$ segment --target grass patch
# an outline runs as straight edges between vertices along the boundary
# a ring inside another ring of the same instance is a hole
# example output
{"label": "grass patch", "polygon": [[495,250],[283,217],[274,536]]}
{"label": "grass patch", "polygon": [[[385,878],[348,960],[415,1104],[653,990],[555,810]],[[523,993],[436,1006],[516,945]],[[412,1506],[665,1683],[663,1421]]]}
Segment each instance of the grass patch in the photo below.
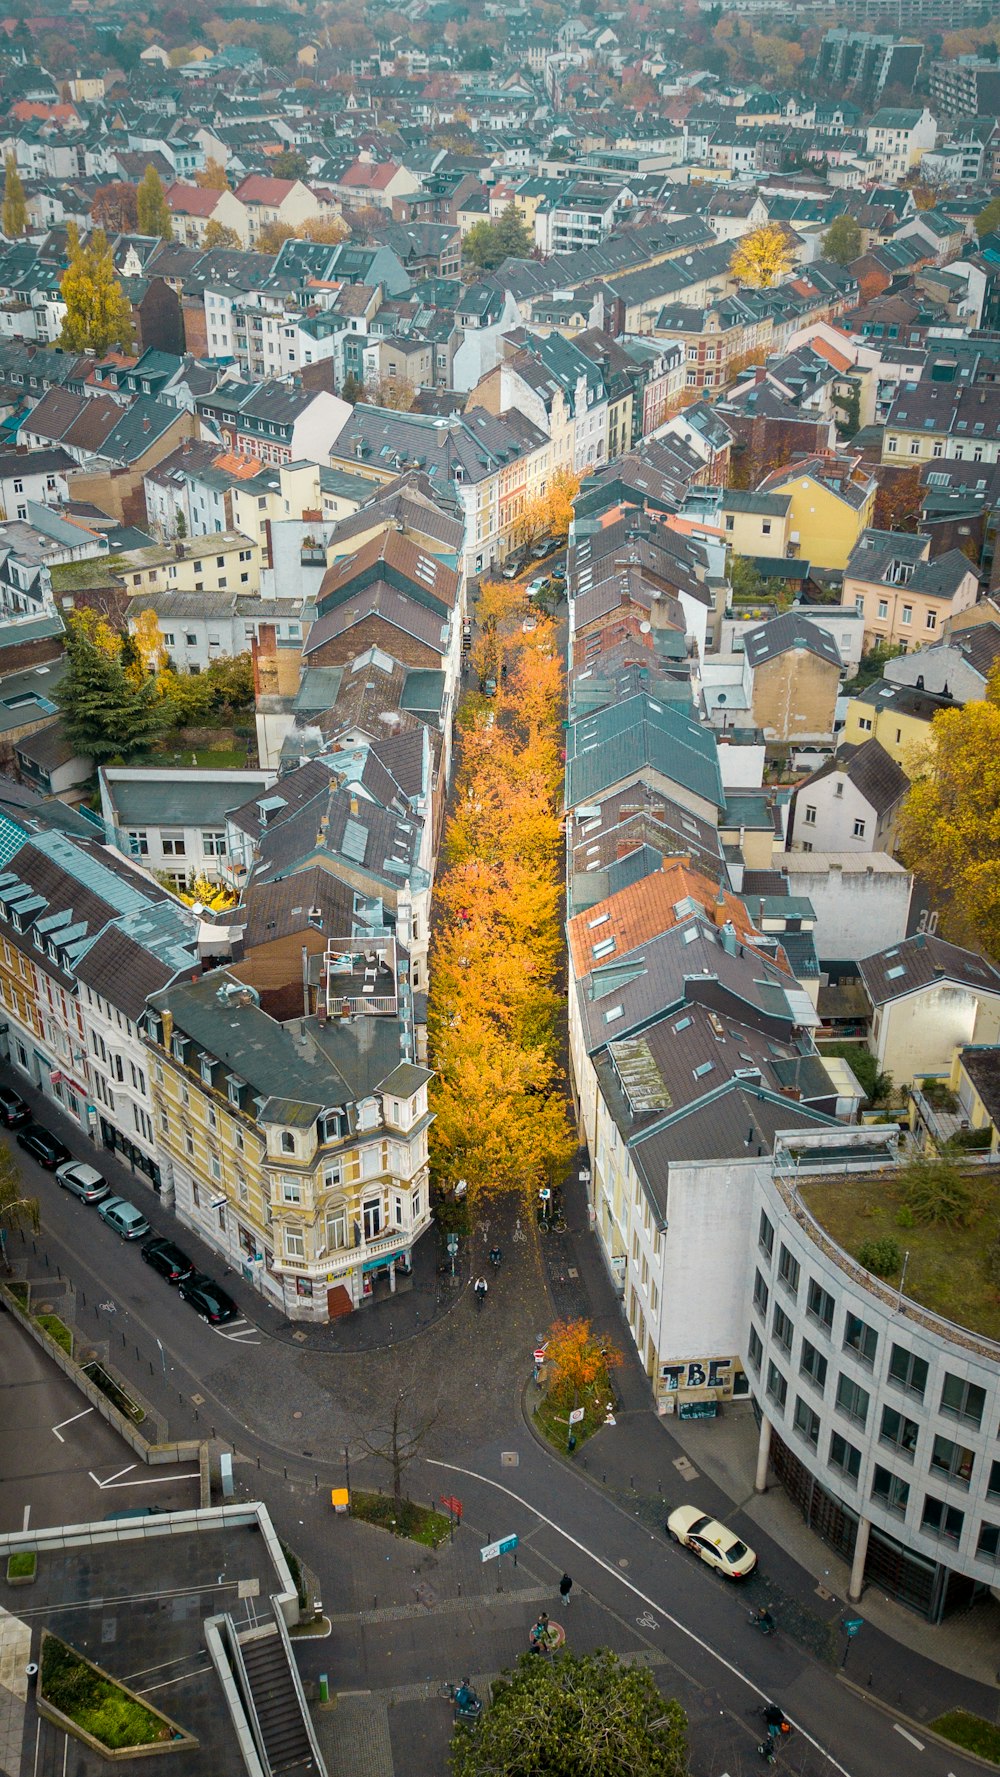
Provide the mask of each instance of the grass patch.
{"label": "grass patch", "polygon": [[70,1330],[60,1318],[54,1314],[46,1313],[34,1316],[36,1324],[44,1330],[68,1355],[72,1357],[73,1343],[73,1336]]}
{"label": "grass patch", "polygon": [[7,1580],[30,1578],[35,1576],[37,1564],[37,1554],[33,1551],[21,1551],[9,1555],[7,1562]]}
{"label": "grass patch", "polygon": [[[576,1398],[571,1390],[567,1395],[549,1392],[540,1400],[535,1410],[535,1423],[546,1439],[557,1450],[567,1454],[571,1430],[576,1442],[576,1449],[606,1423],[608,1403],[614,1403],[616,1395],[606,1373],[580,1398]],[[568,1415],[575,1405],[584,1407],[584,1418],[570,1428]]]}
{"label": "grass patch", "polygon": [[963,1710],[952,1710],[929,1723],[931,1729],[957,1746],[996,1764],[1000,1765],[1000,1727]]}
{"label": "grass patch", "polygon": [[146,1417],[145,1410],[129,1397],[100,1364],[95,1361],[82,1366],[83,1372],[100,1390],[122,1414],[138,1426]]}
{"label": "grass patch", "polygon": [[448,1537],[451,1528],[448,1517],[434,1510],[417,1505],[405,1499],[398,1508],[393,1496],[353,1489],[350,1496],[350,1510],[354,1517],[398,1536],[404,1537],[432,1548],[436,1547]]}
{"label": "grass patch", "polygon": [[282,1542],[281,1546],[296,1592],[300,1609],[305,1609],[308,1602],[307,1592],[300,1562],[294,1552]]}
{"label": "grass patch", "polygon": [[26,1308],[29,1302],[30,1294],[29,1286],[26,1282],[19,1280],[9,1282],[6,1286],[10,1293],[20,1305]]}
{"label": "grass patch", "polygon": [[50,1634],[45,1638],[42,1655],[41,1688],[43,1697],[108,1749],[144,1746],[172,1739],[172,1731],[165,1719],[98,1672],[87,1659]]}
{"label": "grass patch", "polygon": [[[857,1260],[864,1244],[885,1236],[893,1238],[908,1255],[904,1293],[933,1312],[996,1341],[1000,1338],[1000,1294],[989,1270],[989,1251],[1000,1230],[1000,1186],[982,1174],[969,1178],[974,1206],[967,1226],[946,1226],[939,1222],[915,1224],[904,1202],[906,1183],[891,1176],[802,1183],[800,1193],[808,1208],[833,1239]],[[886,1279],[890,1287],[900,1281],[897,1274]]]}

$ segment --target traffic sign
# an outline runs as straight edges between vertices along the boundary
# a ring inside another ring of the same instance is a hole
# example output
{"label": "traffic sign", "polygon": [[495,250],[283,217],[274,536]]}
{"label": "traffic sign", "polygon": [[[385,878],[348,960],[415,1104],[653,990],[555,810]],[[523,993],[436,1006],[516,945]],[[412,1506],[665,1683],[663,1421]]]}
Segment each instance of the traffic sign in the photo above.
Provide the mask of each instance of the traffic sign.
{"label": "traffic sign", "polygon": [[461,1521],[463,1510],[462,1501],[454,1496],[441,1496],[440,1503],[457,1518]]}
{"label": "traffic sign", "polygon": [[585,1408],[579,1407],[570,1411],[569,1418],[569,1424],[573,1425],[583,1421],[585,1414]]}
{"label": "traffic sign", "polygon": [[518,1546],[518,1535],[513,1534],[494,1542],[481,1547],[480,1553],[482,1563],[487,1562],[513,1550]]}
{"label": "traffic sign", "polygon": [[548,1202],[551,1197],[551,1190],[547,1186],[540,1189],[538,1194],[541,1201]]}
{"label": "traffic sign", "polygon": [[852,1638],[857,1635],[863,1625],[863,1619],[849,1619],[845,1621],[843,1626],[847,1635]]}
{"label": "traffic sign", "polygon": [[533,1360],[536,1365],[540,1365],[546,1360],[547,1346],[539,1346],[534,1349],[533,1354]]}

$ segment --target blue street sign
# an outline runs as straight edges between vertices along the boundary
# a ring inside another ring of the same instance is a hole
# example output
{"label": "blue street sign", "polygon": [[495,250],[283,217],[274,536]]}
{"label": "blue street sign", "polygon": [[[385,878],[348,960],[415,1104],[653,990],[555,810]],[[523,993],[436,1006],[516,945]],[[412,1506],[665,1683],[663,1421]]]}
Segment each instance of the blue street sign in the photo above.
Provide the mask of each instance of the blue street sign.
{"label": "blue street sign", "polygon": [[847,1635],[852,1638],[857,1635],[863,1625],[863,1619],[850,1619],[845,1621],[844,1628]]}

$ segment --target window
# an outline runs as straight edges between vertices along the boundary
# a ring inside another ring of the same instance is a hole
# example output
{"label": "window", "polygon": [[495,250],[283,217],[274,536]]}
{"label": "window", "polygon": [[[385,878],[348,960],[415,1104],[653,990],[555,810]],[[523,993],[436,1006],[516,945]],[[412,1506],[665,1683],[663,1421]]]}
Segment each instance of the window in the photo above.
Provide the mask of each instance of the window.
{"label": "window", "polygon": [[777,1302],[774,1308],[772,1327],[775,1339],[782,1347],[786,1354],[790,1356],[791,1352],[794,1330],[793,1322]]}
{"label": "window", "polygon": [[993,1498],[1000,1497],[1000,1460],[993,1459],[987,1489],[987,1496]]}
{"label": "window", "polygon": [[145,830],[129,830],[127,836],[130,852],[133,857],[145,857],[149,854],[148,835]]}
{"label": "window", "polygon": [[898,439],[894,436],[889,436],[887,443],[887,451],[891,454],[895,454],[898,446]]}
{"label": "window", "polygon": [[852,1313],[848,1312],[845,1323],[844,1340],[844,1348],[853,1350],[863,1362],[872,1368],[876,1356],[878,1337],[876,1331]]}
{"label": "window", "polygon": [[748,1354],[750,1362],[754,1370],[759,1372],[763,1353],[762,1343],[755,1327],[751,1326],[748,1341]]}
{"label": "window", "polygon": [[1000,1526],[984,1521],[981,1525],[977,1545],[977,1555],[996,1562],[1000,1553]]}
{"label": "window", "polygon": [[957,1545],[960,1540],[964,1522],[964,1513],[956,1507],[951,1506],[931,1495],[926,1495],[920,1527],[928,1534]]}
{"label": "window", "polygon": [[805,809],[805,824],[812,825],[816,825],[817,808],[813,805],[807,805]]}
{"label": "window", "polygon": [[280,1140],[281,1152],[285,1154],[295,1154],[295,1138],[293,1133],[286,1130],[282,1130]]}
{"label": "window", "polygon": [[782,1243],[779,1259],[779,1277],[794,1299],[797,1294],[800,1272],[799,1262]]}
{"label": "window", "polygon": [[839,1432],[833,1432],[831,1436],[829,1459],[829,1466],[840,1471],[847,1480],[856,1483],[860,1470],[861,1452],[846,1440]]}
{"label": "window", "polygon": [[823,1391],[827,1375],[828,1365],[826,1357],[817,1350],[808,1339],[803,1337],[800,1356],[800,1372],[807,1376],[821,1394]]}
{"label": "window", "polygon": [[901,622],[903,626],[909,626],[912,622],[912,606],[908,605],[902,606]]}
{"label": "window", "polygon": [[765,537],[771,534],[772,526],[770,521],[762,521],[762,533]]}
{"label": "window", "polygon": [[871,1492],[872,1499],[886,1510],[900,1517],[905,1516],[910,1490],[908,1481],[894,1475],[888,1470],[875,1464]]}
{"label": "window", "polygon": [[926,628],[930,631],[936,630],[937,618],[937,612],[933,610],[928,610],[926,614]]}
{"label": "window", "polygon": [[878,601],[877,611],[877,615],[880,620],[886,620],[888,617],[888,604],[887,600],[882,599]]}
{"label": "window", "polygon": [[162,829],[161,834],[162,851],[164,856],[182,857],[186,855],[185,837],[183,831]]}
{"label": "window", "polygon": [[835,1305],[833,1297],[814,1279],[810,1278],[807,1295],[807,1313],[828,1332],[832,1329]]}
{"label": "window", "polygon": [[794,1415],[794,1427],[800,1434],[814,1449],[818,1449],[818,1443],[820,1424],[819,1416],[815,1412],[801,1397],[797,1397],[795,1402]]}
{"label": "window", "polygon": [[765,1211],[762,1208],[760,1218],[758,1236],[759,1246],[769,1259],[773,1256],[774,1234],[774,1229]]}
{"label": "window", "polygon": [[836,1398],[837,1409],[854,1422],[863,1427],[866,1423],[870,1399],[868,1392],[843,1372],[838,1379]]}
{"label": "window", "polygon": [[284,1244],[286,1258],[303,1260],[305,1256],[304,1235],[302,1229],[286,1226],[284,1233]]}
{"label": "window", "polygon": [[895,1409],[884,1407],[879,1438],[881,1443],[896,1450],[911,1459],[916,1449],[919,1429],[917,1423]]}
{"label": "window", "polygon": [[943,1415],[962,1420],[977,1427],[981,1424],[986,1397],[985,1391],[982,1387],[946,1372],[939,1409]]}
{"label": "window", "polygon": [[860,839],[865,836],[866,826],[865,820],[861,818],[856,818],[853,823],[853,836]]}
{"label": "window", "polygon": [[347,1236],[347,1215],[346,1206],[340,1205],[329,1211],[326,1217],[326,1244],[328,1249],[333,1250],[346,1247],[348,1243]]}
{"label": "window", "polygon": [[282,1202],[286,1204],[300,1204],[302,1200],[301,1187],[298,1181],[284,1176],[281,1183]]}
{"label": "window", "polygon": [[202,832],[202,840],[203,852],[206,857],[224,858],[226,854],[224,830],[208,830]]}
{"label": "window", "polygon": [[775,1403],[779,1410],[783,1412],[787,1397],[787,1382],[782,1373],[773,1362],[769,1362],[767,1376],[767,1394]]}
{"label": "window", "polygon": [[922,1400],[924,1395],[928,1374],[928,1365],[926,1361],[894,1343],[891,1350],[889,1369],[889,1380]]}
{"label": "window", "polygon": [[930,1465],[931,1469],[958,1485],[968,1487],[971,1479],[974,1458],[972,1451],[942,1436],[934,1436]]}
{"label": "window", "polygon": [[863,732],[870,733],[872,730],[872,720],[864,717],[859,717],[858,723],[859,729]]}
{"label": "window", "polygon": [[725,518],[725,529],[730,532],[734,530],[735,526],[735,518],[733,514],[727,514]]}

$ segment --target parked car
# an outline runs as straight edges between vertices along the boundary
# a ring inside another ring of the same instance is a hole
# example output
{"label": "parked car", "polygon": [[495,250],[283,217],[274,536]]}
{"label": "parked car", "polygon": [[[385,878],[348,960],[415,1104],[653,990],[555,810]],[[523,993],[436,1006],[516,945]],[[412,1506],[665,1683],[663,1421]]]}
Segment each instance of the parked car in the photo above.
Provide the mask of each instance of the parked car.
{"label": "parked car", "polygon": [[150,1225],[140,1210],[125,1200],[117,1196],[111,1196],[98,1205],[98,1213],[108,1226],[124,1240],[135,1240],[151,1232]]}
{"label": "parked car", "polygon": [[532,580],[528,585],[526,589],[526,595],[529,599],[537,597],[548,589],[549,585],[549,579],[545,576],[541,576]]}
{"label": "parked car", "polygon": [[731,1579],[740,1579],[752,1572],[757,1563],[757,1556],[736,1534],[692,1505],[684,1505],[670,1514],[666,1526],[668,1537],[693,1551],[708,1565]]}
{"label": "parked car", "polygon": [[203,1273],[196,1273],[179,1283],[178,1292],[181,1298],[192,1305],[202,1319],[213,1325],[223,1324],[237,1318],[240,1313],[237,1303],[208,1275]]}
{"label": "parked car", "polygon": [[532,559],[539,560],[543,559],[552,552],[554,546],[551,539],[544,539],[533,547],[531,551]]}
{"label": "parked car", "polygon": [[23,1124],[29,1120],[31,1115],[30,1108],[25,1100],[12,1088],[0,1087],[0,1120],[6,1127],[15,1127]]}
{"label": "parked car", "polygon": [[86,1203],[97,1203],[110,1195],[110,1188],[101,1174],[89,1164],[75,1161],[67,1161],[56,1167],[56,1177],[60,1185]]}
{"label": "parked car", "polygon": [[177,1284],[193,1275],[195,1267],[185,1253],[169,1239],[154,1236],[143,1243],[140,1253],[143,1260],[171,1283]]}
{"label": "parked car", "polygon": [[506,580],[512,580],[518,577],[523,568],[520,560],[512,559],[506,562],[501,571],[502,578]]}
{"label": "parked car", "polygon": [[43,1168],[53,1171],[62,1163],[71,1159],[70,1151],[62,1140],[39,1124],[30,1122],[18,1130],[16,1138],[18,1145],[33,1156]]}

